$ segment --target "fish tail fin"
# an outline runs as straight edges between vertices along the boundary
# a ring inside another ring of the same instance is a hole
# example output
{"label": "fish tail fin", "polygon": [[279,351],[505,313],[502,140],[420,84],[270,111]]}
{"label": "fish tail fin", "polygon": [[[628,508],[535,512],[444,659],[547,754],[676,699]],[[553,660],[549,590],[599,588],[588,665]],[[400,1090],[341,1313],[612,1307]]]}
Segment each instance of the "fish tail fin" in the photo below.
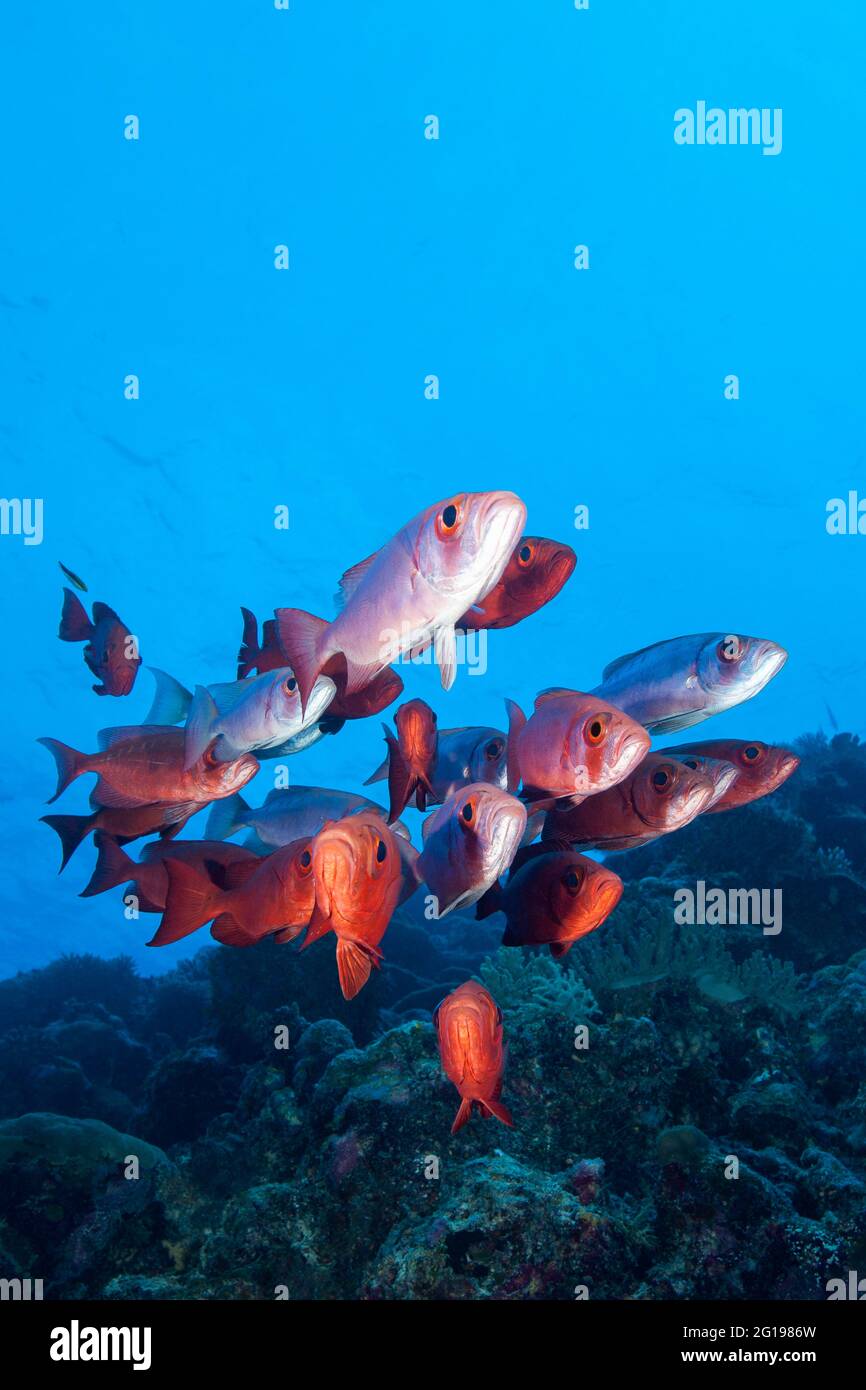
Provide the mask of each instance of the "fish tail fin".
{"label": "fish tail fin", "polygon": [[160,924],[154,936],[147,944],[151,946],[161,946],[180,940],[204,925],[220,912],[220,903],[226,896],[200,867],[167,857],[163,862],[168,876],[168,884],[165,907]]}
{"label": "fish tail fin", "polygon": [[500,884],[497,880],[482,896],[476,903],[475,919],[479,921],[484,920],[495,912],[502,910],[502,902],[505,894]]}
{"label": "fish tail fin", "polygon": [[484,1114],[495,1117],[502,1123],[508,1127],[513,1127],[514,1122],[511,1114],[507,1107],[498,1100],[499,1099],[483,1099],[478,1102]]}
{"label": "fish tail fin", "polygon": [[90,880],[79,896],[86,897],[99,894],[128,881],[134,878],[137,864],[123,849],[116,840],[102,831],[98,831],[93,839],[97,850],[97,860]]}
{"label": "fish tail fin", "polygon": [[347,1000],[354,998],[368,981],[373,963],[371,956],[356,942],[340,937],[337,942],[336,955],[339,980],[342,993]]}
{"label": "fish tail fin", "polygon": [[410,800],[416,786],[416,780],[406,763],[398,741],[391,732],[386,724],[382,724],[388,752],[389,813],[388,818],[389,824],[397,820]]}
{"label": "fish tail fin", "polygon": [[241,948],[253,946],[262,938],[251,933],[246,925],[239,921],[237,917],[230,913],[221,913],[215,920],[211,928],[211,936],[221,944]]}
{"label": "fish tail fin", "polygon": [[472,1112],[472,1101],[466,1098],[462,1098],[450,1131],[452,1135],[457,1133],[470,1119]]}
{"label": "fish tail fin", "polygon": [[515,793],[520,784],[521,776],[517,751],[518,736],[526,723],[526,717],[516,702],[506,698],[505,704],[508,716],[507,761],[507,790],[511,793]]}
{"label": "fish tail fin", "polygon": [[207,688],[197,684],[192,700],[186,725],[184,748],[184,769],[188,770],[198,762],[215,736],[215,729],[220,717],[213,697]]}
{"label": "fish tail fin", "polygon": [[62,848],[62,860],[59,872],[63,871],[75,851],[91,829],[96,818],[95,814],[88,815],[58,814],[41,817],[41,821],[50,826],[59,836]]}
{"label": "fish tail fin", "polygon": [[292,608],[275,609],[275,616],[279,644],[298,682],[302,710],[306,710],[307,703],[323,666],[323,657],[319,650],[323,632],[329,625],[323,620],[303,610]]}
{"label": "fish tail fin", "polygon": [[188,716],[193,697],[190,692],[169,674],[157,668],[147,667],[153,677],[156,687],[152,704],[149,712],[143,723],[163,726],[176,725],[185,721]]}
{"label": "fish tail fin", "polygon": [[69,642],[87,641],[93,632],[93,626],[84,607],[73,591],[64,587],[64,597],[58,634],[60,639]]}
{"label": "fish tail fin", "polygon": [[242,639],[237,658],[238,663],[237,676],[238,680],[244,679],[248,674],[257,668],[260,651],[258,632],[258,620],[252,611],[242,606],[241,610],[243,621]]}
{"label": "fish tail fin", "polygon": [[239,792],[230,796],[216,801],[213,805],[208,817],[205,830],[205,838],[213,840],[225,840],[250,823],[251,808]]}
{"label": "fish tail fin", "polygon": [[87,757],[57,740],[50,738],[38,738],[38,742],[48,749],[55,761],[57,772],[57,785],[54,795],[48,799],[48,804],[54,802],[77,776],[86,770]]}

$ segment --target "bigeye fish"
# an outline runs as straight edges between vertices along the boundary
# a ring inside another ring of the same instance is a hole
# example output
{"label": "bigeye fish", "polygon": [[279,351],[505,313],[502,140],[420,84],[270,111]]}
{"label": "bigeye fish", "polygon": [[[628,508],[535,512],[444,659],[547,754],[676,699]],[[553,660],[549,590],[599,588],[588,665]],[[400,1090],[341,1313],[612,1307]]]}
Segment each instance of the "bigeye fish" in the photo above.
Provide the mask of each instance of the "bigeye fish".
{"label": "bigeye fish", "polygon": [[382,957],[380,943],[402,894],[404,866],[399,839],[377,813],[362,811],[325,825],[312,842],[311,849],[316,901],[302,950],[333,930],[337,937],[336,956],[340,989],[347,1000],[355,997],[366,983],[373,966],[379,968]]}
{"label": "bigeye fish", "polygon": [[586,799],[580,805],[555,809],[548,813],[542,835],[544,841],[567,842],[574,847],[595,848],[609,851],[633,848],[679,828],[690,822],[707,807],[714,793],[714,784],[708,776],[663,753],[648,753],[638,767],[616,786]]}
{"label": "bigeye fish", "polygon": [[606,667],[595,694],[614,703],[656,735],[687,728],[757,695],[778,672],[787,660],[787,651],[770,640],[733,634],[708,633],[665,640],[619,658]]}
{"label": "bigeye fish", "polygon": [[85,755],[52,738],[37,739],[54,757],[58,775],[57,789],[49,801],[55,801],[76,777],[93,772],[98,779],[92,795],[98,805],[111,808],[128,808],[158,803],[183,811],[189,806],[197,808],[216,799],[230,796],[248,783],[259,770],[259,762],[249,753],[227,762],[217,761],[210,746],[192,766],[184,767],[184,730],[144,725],[102,730],[98,736],[99,752]]}
{"label": "bigeye fish", "polygon": [[663,750],[667,756],[678,758],[693,756],[721,759],[731,764],[735,770],[735,777],[725,792],[705,809],[714,812],[729,810],[749,803],[773,792],[793,774],[800,765],[800,758],[789,749],[752,740],[717,739],[697,742]]}
{"label": "bigeye fish", "polygon": [[556,596],[573,573],[577,560],[575,552],[567,545],[541,537],[525,536],[516,545],[500,579],[488,595],[464,614],[457,624],[458,630],[507,628],[536,612]]}
{"label": "bigeye fish", "polygon": [[167,856],[164,860],[167,882],[165,909],[159,927],[147,945],[162,946],[183,938],[213,920],[212,936],[221,943],[237,947],[249,947],[271,934],[279,944],[295,939],[305,928],[314,909],[315,897],[310,839],[304,839],[285,846],[265,858],[252,857],[252,862],[238,861],[225,867],[219,885],[205,865]]}
{"label": "bigeye fish", "polygon": [[[207,687],[197,686],[193,695],[165,672],[150,667],[157,687],[147,723],[173,724],[185,719],[185,766],[191,766],[200,758],[205,748],[212,746],[217,761],[230,761],[246,752],[286,753],[288,744],[309,727],[316,726],[333,699],[336,685],[325,676],[317,679],[306,708],[302,713],[297,681],[290,667],[283,666],[256,677]],[[321,736],[317,728],[310,742]]]}
{"label": "bigeye fish", "polygon": [[726,793],[737,777],[737,769],[731,762],[694,753],[673,754],[668,750],[661,750],[692,769],[698,771],[710,779],[713,784],[713,794],[702,814],[711,809]]}
{"label": "bigeye fish", "polygon": [[99,829],[94,837],[97,859],[91,878],[79,896],[84,897],[94,896],[126,883],[135,891],[138,911],[152,913],[164,910],[168,885],[165,860],[168,856],[202,868],[214,881],[218,881],[220,872],[235,863],[255,864],[260,862],[259,857],[247,849],[230,842],[211,840],[159,840],[148,843],[142,849],[139,861],[132,859],[117,840]]}
{"label": "bigeye fish", "polygon": [[[427,804],[432,805],[441,804],[451,793],[473,782],[486,782],[505,791],[507,782],[506,768],[507,738],[504,732],[490,727],[471,727],[437,730],[436,757],[430,782],[432,790],[427,796]],[[366,786],[389,777],[391,753],[366,781]]]}
{"label": "bigeye fish", "polygon": [[91,688],[99,695],[126,696],[132,690],[141,661],[136,640],[114,610],[104,603],[94,602],[92,606],[92,622],[76,593],[64,587],[64,598],[58,636],[65,642],[86,642],[83,654],[86,665],[101,683]]}
{"label": "bigeye fish", "polygon": [[508,868],[521,842],[527,823],[526,808],[517,798],[486,783],[475,783],[454,792],[422,823],[423,848],[417,864],[418,873],[437,899],[437,917],[442,917],[453,910],[478,901]]}
{"label": "bigeye fish", "polygon": [[[261,808],[254,809],[239,795],[225,799],[212,808],[206,827],[207,838],[222,840],[247,827],[255,834],[246,847],[264,851],[280,847],[300,838],[316,836],[325,824],[362,811],[371,811],[387,822],[386,809],[359,794],[308,786],[294,786],[271,790]],[[409,831],[403,823],[398,821],[391,828],[402,838],[409,839]]]}
{"label": "bigeye fish", "polygon": [[568,797],[572,801],[602,792],[627,776],[645,756],[651,740],[642,726],[608,701],[582,692],[555,688],[541,692],[535,699],[534,710],[529,720],[512,700],[505,701],[509,716],[508,755],[508,789],[514,793],[522,783],[522,798],[535,807]]}
{"label": "bigeye fish", "polygon": [[434,795],[432,782],[437,758],[438,734],[436,713],[423,700],[417,699],[405,703],[396,712],[394,718],[396,737],[387,726],[383,726],[388,753],[389,821],[396,820],[413,797],[417,809],[423,812]]}
{"label": "bigeye fish", "polygon": [[522,850],[523,862],[517,868],[517,859],[504,889],[496,884],[477,906],[476,917],[485,917],[495,911],[502,911],[507,918],[502,943],[506,947],[548,945],[553,957],[566,955],[575,941],[595,930],[605,921],[620,900],[623,890],[622,880],[607,867],[571,849],[557,849],[548,844]]}
{"label": "bigeye fish", "polygon": [[201,803],[190,802],[179,805],[157,803],[130,807],[106,807],[99,805],[91,795],[89,814],[59,814],[42,816],[40,820],[56,832],[61,842],[62,850],[61,872],[89,833],[102,831],[121,845],[154,833],[167,840],[177,835],[192,815],[201,809]]}
{"label": "bigeye fish", "polygon": [[491,994],[478,982],[470,980],[445,997],[434,1012],[433,1017],[443,1070],[462,1098],[450,1132],[454,1134],[468,1121],[475,1106],[482,1115],[493,1116],[508,1127],[514,1126],[511,1113],[500,1100],[505,1064],[502,1013]]}
{"label": "bigeye fish", "polygon": [[521,534],[526,516],[525,506],[512,492],[461,493],[429,507],[406,525],[377,552],[345,573],[340,582],[341,611],[328,625],[304,611],[291,608],[276,609],[277,635],[281,646],[298,679],[305,707],[318,675],[335,675],[341,694],[357,692],[402,655],[420,651],[432,643],[443,687],[450,688],[456,676],[456,624],[463,613],[487,596],[498,581]]}

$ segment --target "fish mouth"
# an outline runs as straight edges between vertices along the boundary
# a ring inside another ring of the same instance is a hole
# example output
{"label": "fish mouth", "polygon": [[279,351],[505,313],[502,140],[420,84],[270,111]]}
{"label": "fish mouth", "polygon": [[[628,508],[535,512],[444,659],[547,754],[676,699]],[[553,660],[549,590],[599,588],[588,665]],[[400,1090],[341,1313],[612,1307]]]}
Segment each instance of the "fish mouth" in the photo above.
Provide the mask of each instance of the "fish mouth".
{"label": "fish mouth", "polygon": [[509,801],[504,803],[498,798],[490,798],[487,805],[479,814],[479,832],[487,843],[485,858],[489,866],[497,868],[497,877],[508,865],[516,852],[526,828],[527,817],[525,808],[509,796]]}
{"label": "fish mouth", "polygon": [[562,547],[551,560],[549,567],[549,587],[551,591],[551,598],[557,595],[576,569],[577,555],[570,547]]}
{"label": "fish mouth", "polygon": [[633,724],[623,729],[614,743],[611,761],[611,769],[617,781],[621,781],[642,762],[650,747],[651,741],[648,733],[641,726]]}
{"label": "fish mouth", "polygon": [[336,683],[329,677],[319,675],[308,698],[307,704],[302,716],[298,732],[303,731],[319,719],[334,699],[336,692]]}
{"label": "fish mouth", "polygon": [[483,567],[490,569],[485,588],[478,594],[478,602],[486,597],[499,580],[524,530],[526,519],[526,506],[513,492],[500,491],[487,494],[482,498],[476,517],[476,532],[479,554]]}
{"label": "fish mouth", "polygon": [[715,797],[715,788],[713,782],[708,777],[701,777],[683,788],[682,794],[677,804],[675,815],[678,825],[684,825],[698,816]]}
{"label": "fish mouth", "polygon": [[606,919],[620,901],[624,890],[624,886],[622,880],[612,874],[605,873],[597,876],[590,880],[590,900],[592,916],[600,922]]}
{"label": "fish mouth", "polygon": [[801,759],[796,754],[788,753],[782,758],[779,769],[780,779],[782,781],[786,780],[800,767]]}
{"label": "fish mouth", "polygon": [[714,786],[713,795],[708,805],[715,804],[730,788],[737,776],[737,769],[733,764],[722,762],[718,770],[710,776]]}
{"label": "fish mouth", "polygon": [[748,663],[748,686],[752,694],[758,693],[782,669],[788,658],[788,652],[776,643],[767,639],[761,639],[756,642]]}

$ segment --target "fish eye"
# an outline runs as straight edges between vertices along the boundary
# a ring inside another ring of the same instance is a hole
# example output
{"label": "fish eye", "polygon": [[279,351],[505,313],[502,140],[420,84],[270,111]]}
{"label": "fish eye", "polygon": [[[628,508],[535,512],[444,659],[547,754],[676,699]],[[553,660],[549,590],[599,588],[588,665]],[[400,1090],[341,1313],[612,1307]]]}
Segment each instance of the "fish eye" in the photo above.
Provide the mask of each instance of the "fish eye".
{"label": "fish eye", "polygon": [[671,779],[667,771],[663,768],[659,768],[653,773],[652,780],[652,784],[656,790],[661,791],[665,789],[669,784]]}
{"label": "fish eye", "polygon": [[298,863],[301,870],[305,872],[309,871],[312,863],[312,856],[310,850],[306,849],[299,855]]}
{"label": "fish eye", "polygon": [[474,816],[474,807],[471,800],[465,803],[460,812],[462,818],[465,823],[470,824],[472,823]]}
{"label": "fish eye", "polygon": [[206,749],[203,755],[203,762],[206,767],[214,768],[219,764],[215,754],[215,743],[207,749]]}
{"label": "fish eye", "polygon": [[494,739],[487,744],[485,750],[485,755],[487,759],[492,761],[497,759],[501,756],[503,749],[503,741],[500,739]]}
{"label": "fish eye", "polygon": [[454,502],[448,502],[436,517],[436,529],[441,539],[454,534],[460,518],[459,506]]}
{"label": "fish eye", "polygon": [[733,663],[739,660],[743,653],[744,648],[740,638],[735,635],[728,635],[717,644],[717,654],[720,660],[727,663]]}
{"label": "fish eye", "polygon": [[584,735],[587,742],[592,745],[597,745],[602,740],[605,730],[605,721],[600,715],[588,720],[585,726]]}
{"label": "fish eye", "polygon": [[696,759],[682,759],[681,761],[688,767],[693,770],[697,770],[698,766],[698,763]]}
{"label": "fish eye", "polygon": [[376,855],[376,859],[378,863],[383,863],[387,856],[387,846],[384,840],[380,839],[377,844]]}
{"label": "fish eye", "polygon": [[570,892],[575,893],[581,887],[582,877],[575,868],[566,872],[562,880],[563,884]]}
{"label": "fish eye", "polygon": [[518,563],[524,566],[529,565],[533,557],[534,552],[533,548],[529,543],[525,543],[520,548],[518,552]]}
{"label": "fish eye", "polygon": [[743,755],[746,760],[753,762],[759,760],[762,755],[763,750],[759,747],[755,745],[748,745],[743,751]]}
{"label": "fish eye", "polygon": [[285,684],[285,689],[287,693],[293,693],[297,688],[297,680],[293,676],[286,679]]}

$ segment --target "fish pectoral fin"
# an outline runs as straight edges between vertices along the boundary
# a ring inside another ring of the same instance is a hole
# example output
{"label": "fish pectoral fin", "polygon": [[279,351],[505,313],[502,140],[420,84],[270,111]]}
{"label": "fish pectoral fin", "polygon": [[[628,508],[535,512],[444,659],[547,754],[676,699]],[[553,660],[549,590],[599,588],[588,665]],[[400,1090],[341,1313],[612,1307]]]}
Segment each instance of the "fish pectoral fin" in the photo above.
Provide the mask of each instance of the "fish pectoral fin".
{"label": "fish pectoral fin", "polygon": [[220,718],[218,710],[212,695],[208,689],[199,685],[195,689],[186,725],[184,745],[184,770],[187,770],[198,762],[215,736]]}
{"label": "fish pectoral fin", "polygon": [[141,797],[120,790],[107,781],[101,774],[98,778],[92,794],[93,800],[98,806],[109,809],[130,809],[146,804],[142,802]]}
{"label": "fish pectoral fin", "polygon": [[656,721],[645,726],[648,732],[652,734],[667,734],[691,727],[703,721],[706,717],[706,710],[696,710]]}
{"label": "fish pectoral fin", "polygon": [[489,1115],[497,1118],[500,1122],[509,1127],[513,1127],[513,1119],[510,1112],[506,1106],[496,1099],[491,1098],[479,1100],[478,1103],[485,1115]]}
{"label": "fish pectoral fin", "polygon": [[434,654],[436,663],[439,667],[442,687],[447,690],[452,687],[455,679],[457,658],[456,645],[456,634],[453,624],[437,628],[434,639]]}
{"label": "fish pectoral fin", "polygon": [[344,997],[349,1000],[355,997],[367,982],[374,963],[378,964],[365,948],[350,939],[340,937],[337,944],[336,954],[339,982]]}

